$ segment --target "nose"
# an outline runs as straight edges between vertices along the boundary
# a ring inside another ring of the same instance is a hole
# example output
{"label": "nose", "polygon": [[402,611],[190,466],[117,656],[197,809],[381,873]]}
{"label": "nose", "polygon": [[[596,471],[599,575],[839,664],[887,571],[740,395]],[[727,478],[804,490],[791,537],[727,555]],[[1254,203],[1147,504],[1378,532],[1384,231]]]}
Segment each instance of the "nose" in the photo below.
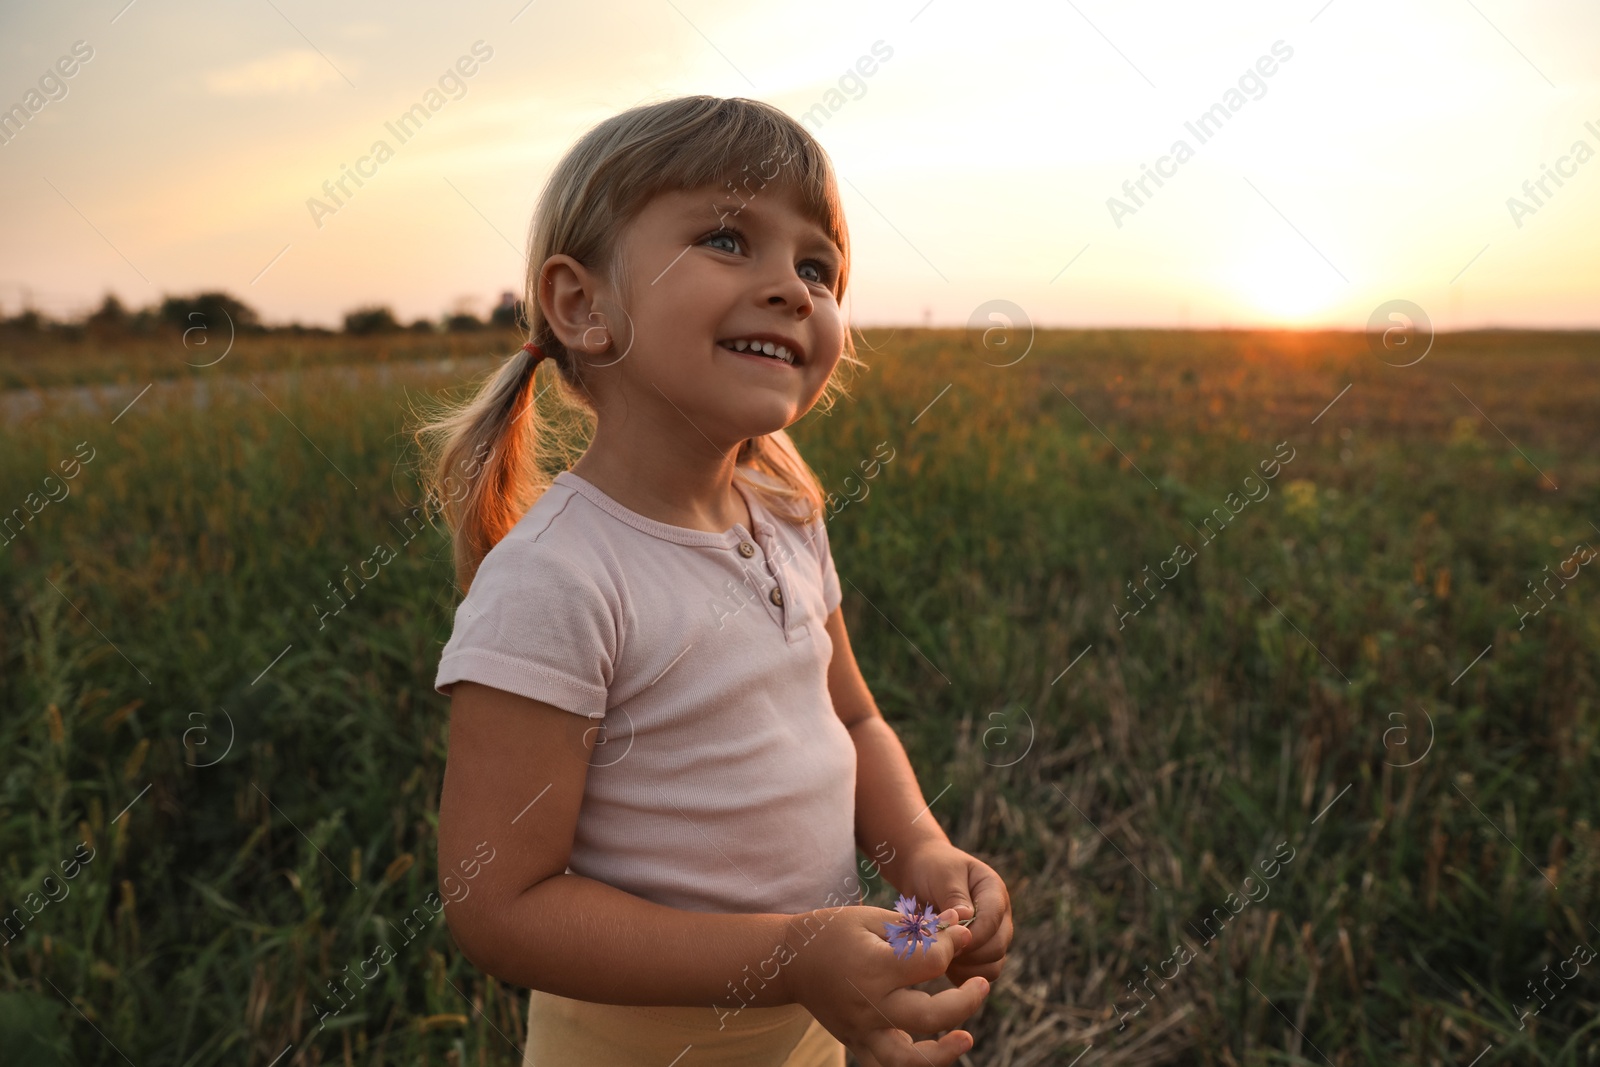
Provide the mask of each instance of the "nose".
{"label": "nose", "polygon": [[769,284],[765,302],[770,307],[793,306],[798,318],[805,318],[814,311],[814,303],[808,283],[791,273],[788,277]]}

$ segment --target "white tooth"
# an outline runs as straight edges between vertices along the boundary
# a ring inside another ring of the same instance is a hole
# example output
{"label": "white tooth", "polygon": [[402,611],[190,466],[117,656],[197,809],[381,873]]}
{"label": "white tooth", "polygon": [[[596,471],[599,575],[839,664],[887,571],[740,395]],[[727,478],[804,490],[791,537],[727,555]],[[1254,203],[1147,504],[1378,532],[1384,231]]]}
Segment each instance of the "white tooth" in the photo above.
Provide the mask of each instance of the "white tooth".
{"label": "white tooth", "polygon": [[725,343],[736,351],[758,353],[778,358],[792,365],[796,362],[794,354],[785,346],[767,342],[740,339]]}

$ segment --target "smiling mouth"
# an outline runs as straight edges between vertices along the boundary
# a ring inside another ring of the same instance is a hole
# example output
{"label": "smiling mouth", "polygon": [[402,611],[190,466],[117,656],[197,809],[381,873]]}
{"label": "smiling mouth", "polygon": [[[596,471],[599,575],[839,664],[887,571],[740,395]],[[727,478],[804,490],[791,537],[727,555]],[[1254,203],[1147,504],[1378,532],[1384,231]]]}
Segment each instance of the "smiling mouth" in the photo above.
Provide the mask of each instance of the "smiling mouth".
{"label": "smiling mouth", "polygon": [[741,341],[732,342],[718,342],[717,346],[726,350],[751,357],[764,359],[771,362],[794,366],[798,365],[793,354],[787,352],[779,346],[774,346],[774,352],[769,354],[755,344],[746,344],[744,348],[738,346],[745,343]]}

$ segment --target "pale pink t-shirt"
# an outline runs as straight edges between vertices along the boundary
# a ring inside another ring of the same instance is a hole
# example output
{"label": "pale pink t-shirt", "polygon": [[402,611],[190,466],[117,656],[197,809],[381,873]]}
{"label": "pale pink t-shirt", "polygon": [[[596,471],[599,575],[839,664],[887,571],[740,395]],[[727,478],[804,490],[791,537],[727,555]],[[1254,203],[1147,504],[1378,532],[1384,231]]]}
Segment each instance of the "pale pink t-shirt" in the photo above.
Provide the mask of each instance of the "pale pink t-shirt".
{"label": "pale pink t-shirt", "polygon": [[[720,534],[669,525],[631,511],[573,472],[565,470],[485,558],[455,615],[453,632],[442,653],[434,688],[447,696],[454,681],[469,680],[550,703],[600,723],[567,869],[667,906],[716,913],[798,912],[860,901],[854,837],[856,750],[831,701],[826,678],[833,645],[823,625],[842,597],[822,517],[798,528],[771,513],[754,492],[734,480],[755,521],[754,535],[741,523]],[[530,798],[546,784],[528,779]]]}

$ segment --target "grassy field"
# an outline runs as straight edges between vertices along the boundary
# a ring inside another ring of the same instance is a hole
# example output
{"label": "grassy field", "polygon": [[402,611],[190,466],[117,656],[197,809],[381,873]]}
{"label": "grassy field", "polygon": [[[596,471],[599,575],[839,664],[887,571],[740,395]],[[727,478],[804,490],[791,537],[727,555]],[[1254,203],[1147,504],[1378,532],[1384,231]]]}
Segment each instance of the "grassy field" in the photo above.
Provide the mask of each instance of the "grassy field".
{"label": "grassy field", "polygon": [[[1020,362],[975,352],[957,331],[866,331],[867,371],[830,417],[809,416],[792,432],[841,506],[828,526],[857,657],[949,834],[1008,878],[1019,928],[1005,973],[973,1028],[973,1065],[1600,1064],[1600,967],[1574,948],[1600,945],[1599,571],[1576,566],[1600,540],[1600,336],[1495,332],[1441,337],[1421,364],[1399,369],[1375,360],[1358,334],[1042,331]],[[0,545],[0,907],[28,918],[0,936],[0,1044],[8,1064],[518,1064],[526,994],[477,973],[429,911],[448,702],[430,688],[457,598],[444,531],[419,525],[406,434],[408,408],[483,371],[516,340],[487,334],[404,341],[404,352],[334,339],[243,338],[226,360],[154,349],[90,367],[39,351],[0,358],[10,385],[235,375],[260,381],[196,407],[181,386],[91,411],[48,407],[0,429],[0,508],[37,507]],[[320,1032],[315,1004],[383,943],[395,958]],[[326,590],[383,543],[396,554],[336,616]],[[462,359],[448,372],[398,360]],[[389,378],[352,370],[385,358]],[[861,463],[894,454],[863,482]]]}
{"label": "grassy field", "polygon": [[396,364],[464,357],[474,353],[515,351],[524,338],[501,330],[454,333],[400,333],[360,337],[337,334],[234,334],[222,326],[213,331],[196,327],[182,334],[165,330],[148,337],[124,336],[102,339],[87,335],[68,341],[49,333],[22,333],[0,329],[0,390],[49,389],[71,386],[122,384],[141,388],[150,381],[205,383],[223,374],[235,376],[338,365]]}

